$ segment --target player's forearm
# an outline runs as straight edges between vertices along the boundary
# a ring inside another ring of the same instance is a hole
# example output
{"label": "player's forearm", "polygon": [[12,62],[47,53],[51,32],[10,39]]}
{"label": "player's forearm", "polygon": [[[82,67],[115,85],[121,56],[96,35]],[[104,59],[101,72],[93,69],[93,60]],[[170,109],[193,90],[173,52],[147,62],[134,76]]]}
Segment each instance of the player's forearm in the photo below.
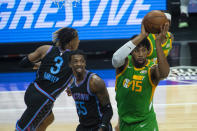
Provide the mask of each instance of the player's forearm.
{"label": "player's forearm", "polygon": [[33,68],[35,64],[29,60],[28,56],[26,56],[19,62],[19,66],[23,68]]}
{"label": "player's forearm", "polygon": [[170,69],[169,65],[166,58],[161,46],[161,40],[157,39],[156,40],[156,46],[157,56],[158,66],[161,80],[162,78],[166,78],[168,76]]}
{"label": "player's forearm", "polygon": [[118,68],[124,65],[125,61],[125,60],[128,56],[133,50],[146,36],[145,36],[141,34],[139,35],[135,38],[134,39],[129,41],[117,50],[113,55],[112,60],[112,65],[115,67],[113,68]]}
{"label": "player's forearm", "polygon": [[101,108],[101,110],[103,114],[101,122],[101,126],[104,126],[101,128],[108,128],[108,126],[113,115],[113,111],[112,108],[111,103],[109,103],[107,104]]}

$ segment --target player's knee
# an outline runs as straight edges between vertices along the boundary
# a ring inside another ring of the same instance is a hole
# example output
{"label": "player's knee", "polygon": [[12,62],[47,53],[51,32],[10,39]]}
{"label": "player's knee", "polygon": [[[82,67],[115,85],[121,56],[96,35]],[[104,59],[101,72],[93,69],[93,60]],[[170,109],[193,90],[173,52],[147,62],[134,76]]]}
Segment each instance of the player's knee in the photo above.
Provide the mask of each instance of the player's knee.
{"label": "player's knee", "polygon": [[55,118],[53,113],[50,113],[49,117],[48,115],[49,123],[50,125],[54,120]]}
{"label": "player's knee", "polygon": [[40,127],[41,127],[45,128],[43,127],[47,128],[50,124],[52,124],[54,120],[54,114],[52,113],[50,113],[44,120],[40,125]]}
{"label": "player's knee", "polygon": [[55,118],[54,119],[54,114],[52,113],[50,113],[43,122],[43,124],[47,126],[51,124],[52,122],[53,124],[53,122]]}

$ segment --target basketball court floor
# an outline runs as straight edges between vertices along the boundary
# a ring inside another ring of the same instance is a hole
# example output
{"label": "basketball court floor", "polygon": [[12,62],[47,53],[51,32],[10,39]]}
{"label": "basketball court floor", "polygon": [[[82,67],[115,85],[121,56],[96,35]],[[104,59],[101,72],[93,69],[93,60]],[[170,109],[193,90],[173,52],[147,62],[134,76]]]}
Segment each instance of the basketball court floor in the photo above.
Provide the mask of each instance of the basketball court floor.
{"label": "basketball court floor", "polygon": [[[157,117],[158,122],[160,131],[197,131],[197,67],[174,67],[176,68],[171,68],[171,72],[168,78],[160,82],[160,83],[156,90],[154,97],[154,106]],[[0,131],[14,131],[15,124],[17,120],[21,115],[25,109],[24,98],[24,92],[28,85],[35,77],[35,73],[29,72],[31,73],[0,73]],[[55,120],[53,124],[48,127],[47,131],[74,131],[78,123],[78,120],[74,102],[72,98],[67,96],[66,93],[62,93],[57,100],[53,109],[55,116]],[[96,73],[103,78],[105,82],[109,92],[110,98],[113,108],[114,113],[111,123],[112,121],[113,128],[116,124],[118,119],[116,103],[115,98],[115,92],[114,88],[115,82],[115,70],[90,70]]]}

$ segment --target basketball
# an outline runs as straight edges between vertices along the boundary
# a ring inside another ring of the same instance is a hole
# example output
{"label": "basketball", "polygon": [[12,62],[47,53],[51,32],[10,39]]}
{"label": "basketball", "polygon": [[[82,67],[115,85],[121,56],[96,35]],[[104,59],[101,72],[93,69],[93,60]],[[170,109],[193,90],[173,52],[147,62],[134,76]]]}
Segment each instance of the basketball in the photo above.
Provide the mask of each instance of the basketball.
{"label": "basketball", "polygon": [[154,10],[146,14],[143,20],[143,22],[146,32],[156,34],[160,33],[160,27],[163,26],[167,21],[168,23],[168,20],[164,13],[162,11],[156,10]]}

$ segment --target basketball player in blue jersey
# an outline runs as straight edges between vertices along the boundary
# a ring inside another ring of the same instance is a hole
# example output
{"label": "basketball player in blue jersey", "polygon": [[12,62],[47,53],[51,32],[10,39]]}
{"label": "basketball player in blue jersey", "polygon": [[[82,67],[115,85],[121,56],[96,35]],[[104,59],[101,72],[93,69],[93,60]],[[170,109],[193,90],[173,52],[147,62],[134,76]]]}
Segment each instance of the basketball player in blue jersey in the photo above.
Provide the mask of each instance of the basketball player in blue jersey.
{"label": "basketball player in blue jersey", "polygon": [[97,75],[93,73],[86,70],[86,57],[82,51],[78,50],[72,52],[69,57],[69,64],[72,69],[73,73],[73,77],[70,83],[69,84],[69,88],[68,95],[70,95],[69,92],[70,92],[75,102],[75,103],[80,124],[77,126],[76,131],[112,131],[112,129],[110,121],[112,117],[113,113],[107,89],[103,80]]}
{"label": "basketball player in blue jersey", "polygon": [[[75,29],[66,27],[67,28],[62,28],[58,30],[54,33],[54,41],[56,44],[56,46],[44,45],[38,48],[33,52],[28,55],[22,59],[20,63],[21,67],[30,67],[39,66],[39,69],[37,71],[36,78],[28,87],[25,93],[24,99],[27,107],[21,117],[16,124],[16,131],[45,131],[48,125],[49,125],[53,122],[54,118],[52,111],[53,105],[56,99],[65,88],[65,86],[71,78],[72,73],[72,69],[69,67],[68,56],[71,53],[69,52],[77,49],[80,41],[79,40],[77,31]],[[35,63],[39,62],[42,64],[38,65]]]}

